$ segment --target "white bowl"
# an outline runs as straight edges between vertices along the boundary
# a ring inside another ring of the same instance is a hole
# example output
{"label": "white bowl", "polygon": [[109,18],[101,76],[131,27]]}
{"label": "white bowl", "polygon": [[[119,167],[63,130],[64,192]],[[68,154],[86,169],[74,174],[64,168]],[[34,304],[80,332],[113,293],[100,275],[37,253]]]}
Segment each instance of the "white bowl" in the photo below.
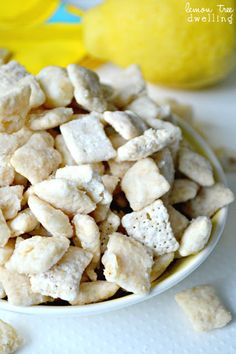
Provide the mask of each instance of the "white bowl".
{"label": "white bowl", "polygon": [[[84,316],[102,313],[122,308],[148,299],[165,291],[180,282],[196,269],[203,263],[213,250],[218,242],[222,234],[226,220],[227,214],[227,207],[226,207],[219,210],[213,219],[213,230],[208,245],[200,252],[198,254],[177,260],[168,269],[153,285],[149,295],[136,295],[132,294],[99,303],[80,306],[59,306],[41,305],[29,307],[23,307],[11,305],[5,300],[0,300],[0,309],[14,312],[38,315],[69,315]],[[206,156],[212,164],[216,180],[226,184],[226,179],[220,163],[211,149],[201,136],[193,130],[191,126],[182,120],[176,118],[182,130],[184,135],[200,153]]]}

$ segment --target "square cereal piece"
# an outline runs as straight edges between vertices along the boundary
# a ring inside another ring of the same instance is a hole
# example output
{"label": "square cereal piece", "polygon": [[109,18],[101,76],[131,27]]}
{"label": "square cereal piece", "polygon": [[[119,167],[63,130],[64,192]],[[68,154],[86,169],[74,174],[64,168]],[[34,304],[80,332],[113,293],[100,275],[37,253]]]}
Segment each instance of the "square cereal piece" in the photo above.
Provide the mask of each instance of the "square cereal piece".
{"label": "square cereal piece", "polygon": [[210,217],[214,215],[218,210],[231,203],[234,201],[234,195],[232,191],[221,183],[217,183],[212,186],[208,187],[202,187],[199,192],[195,198],[183,204],[182,210],[185,214],[191,218],[195,218],[199,216],[204,215]]}
{"label": "square cereal piece", "polygon": [[196,182],[197,183],[202,186],[212,186],[214,183],[214,179],[212,167],[209,161],[204,157],[195,152],[194,152],[187,148],[181,148],[179,152],[178,168],[180,172],[181,172],[189,178]]}
{"label": "square cereal piece", "polygon": [[109,111],[105,111],[103,115],[104,119],[108,124],[114,128],[114,130],[118,132],[124,139],[128,140],[133,138],[143,133],[143,131],[142,130],[137,128],[133,123],[128,112],[118,111],[113,111],[115,112]]}
{"label": "square cereal piece", "polygon": [[86,282],[81,283],[79,293],[75,301],[71,302],[70,301],[71,305],[83,305],[87,304],[100,302],[112,297],[117,291],[118,291],[119,287],[117,284],[105,281],[99,280],[98,281]]}
{"label": "square cereal piece", "polygon": [[191,322],[195,331],[209,331],[214,329],[223,327],[231,321],[232,317],[229,311],[226,310],[226,309],[217,295],[214,288],[209,285],[202,285],[185,290],[175,295],[175,299],[178,304],[183,310]]}
{"label": "square cereal piece", "polygon": [[62,135],[69,150],[71,154],[75,161],[79,164],[83,164],[104,161],[106,161],[116,156],[116,152],[113,148],[111,144],[104,131],[103,126],[95,115],[90,114],[78,119],[74,120],[65,124],[60,127]]}
{"label": "square cereal piece", "polygon": [[107,281],[115,283],[127,291],[137,294],[146,294],[150,289],[151,284],[150,279],[150,274],[153,262],[152,252],[146,247],[135,240],[120,233],[114,233],[110,235],[106,251],[102,259],[102,262],[105,268],[104,270],[104,274]]}
{"label": "square cereal piece", "polygon": [[11,232],[9,228],[1,210],[0,208],[0,247],[4,247],[7,243],[9,239],[11,236]]}
{"label": "square cereal piece", "polygon": [[25,177],[29,180],[31,184],[35,184],[47,178],[58,167],[61,162],[61,157],[58,151],[53,148],[49,142],[52,138],[47,132],[43,135],[40,133],[34,133],[31,137],[26,144],[21,147],[15,151],[11,159],[11,163],[17,172]]}
{"label": "square cereal piece", "polygon": [[1,187],[0,190],[0,208],[2,211],[4,218],[7,220],[14,218],[17,214],[18,212],[21,208],[21,202],[23,194],[24,187],[20,185],[15,185],[17,186]]}
{"label": "square cereal piece", "polygon": [[33,292],[38,292],[43,295],[46,295],[68,301],[75,301],[79,293],[79,290],[81,277],[85,269],[89,264],[92,258],[92,254],[78,247],[70,246],[68,250],[59,262],[48,271],[40,274],[30,276],[30,280]]}
{"label": "square cereal piece", "polygon": [[139,211],[130,213],[125,215],[122,219],[122,224],[125,229],[130,237],[132,237],[145,245],[151,249],[152,249],[155,255],[160,255],[176,251],[178,249],[179,245],[174,236],[169,220],[169,216],[166,208],[161,200],[156,200],[155,202],[143,209]]}
{"label": "square cereal piece", "polygon": [[0,353],[3,354],[9,354],[14,353],[20,348],[23,343],[23,340],[14,328],[9,324],[1,320],[0,321]]}
{"label": "square cereal piece", "polygon": [[102,87],[100,83],[98,75],[94,72],[79,65],[74,64],[70,64],[67,68],[68,74],[72,84],[74,87],[74,95],[77,102],[80,106],[89,111],[104,112],[107,108],[107,103],[105,99]]}
{"label": "square cereal piece", "polygon": [[29,114],[27,118],[28,118],[27,124],[30,129],[34,131],[41,130],[45,130],[57,127],[62,124],[65,123],[71,119],[72,119],[73,112],[72,108],[68,108],[60,107],[59,108],[55,108],[50,110],[39,109],[34,111]]}
{"label": "square cereal piece", "polygon": [[164,195],[171,188],[165,177],[161,175],[157,166],[155,162],[150,158],[146,158],[136,162],[126,173],[122,179],[121,184],[121,188],[125,194],[128,201],[132,209],[135,211],[142,209],[153,202],[157,199]]}
{"label": "square cereal piece", "polygon": [[37,305],[49,301],[49,298],[31,290],[30,280],[29,280],[28,276],[14,272],[12,272],[0,266],[0,280],[6,293],[9,304],[17,306],[28,306]]}
{"label": "square cereal piece", "polygon": [[173,184],[169,197],[169,203],[172,204],[176,204],[188,201],[189,200],[194,198],[197,194],[199,187],[196,183],[188,179],[176,179]]}

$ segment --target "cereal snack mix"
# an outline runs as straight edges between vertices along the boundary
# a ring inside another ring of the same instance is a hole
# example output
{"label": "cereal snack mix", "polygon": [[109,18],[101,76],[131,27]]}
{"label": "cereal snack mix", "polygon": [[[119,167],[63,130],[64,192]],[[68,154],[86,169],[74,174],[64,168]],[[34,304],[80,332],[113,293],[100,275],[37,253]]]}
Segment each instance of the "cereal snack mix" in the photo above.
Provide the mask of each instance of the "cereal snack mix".
{"label": "cereal snack mix", "polygon": [[[51,304],[55,306],[83,306],[124,296],[128,293],[146,294],[178,264],[184,262],[183,257],[193,256],[206,248],[211,235],[212,217],[222,208],[235,200],[232,191],[221,183],[209,160],[196,151],[181,129],[181,121],[173,113],[179,112],[186,117],[186,107],[179,108],[173,100],[164,104],[149,97],[149,90],[138,66],[133,65],[114,74],[111,80],[102,79],[94,72],[77,64],[71,64],[64,68],[57,66],[44,67],[36,76],[30,74],[22,65],[15,61],[8,61],[9,52],[0,49],[0,303],[5,301],[14,306],[29,306]],[[204,310],[199,314],[186,295],[186,304],[195,309],[194,315],[204,328],[221,326],[230,319],[207,287],[204,291],[196,290],[196,296]],[[2,337],[0,321],[0,348],[10,353],[15,349],[13,334],[8,339],[8,330]],[[212,300],[208,319],[202,317],[206,308],[202,298]]]}
{"label": "cereal snack mix", "polygon": [[176,294],[175,298],[180,307],[181,307],[191,322],[193,327],[197,331],[208,331],[226,326],[230,322],[232,318],[231,314],[226,309],[217,295],[214,288],[209,285],[200,285],[202,286],[195,287],[191,289],[188,289]]}

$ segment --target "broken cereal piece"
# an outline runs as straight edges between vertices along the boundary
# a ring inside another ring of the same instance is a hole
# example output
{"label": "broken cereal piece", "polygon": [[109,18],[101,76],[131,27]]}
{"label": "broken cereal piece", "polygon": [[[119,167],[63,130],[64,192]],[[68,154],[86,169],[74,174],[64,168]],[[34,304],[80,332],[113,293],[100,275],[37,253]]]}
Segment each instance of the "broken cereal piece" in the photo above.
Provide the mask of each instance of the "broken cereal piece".
{"label": "broken cereal piece", "polygon": [[183,310],[191,322],[193,327],[196,331],[208,331],[226,326],[230,322],[232,318],[231,314],[226,309],[217,295],[213,287],[209,285],[203,285],[188,289],[176,294],[175,297],[177,303]]}
{"label": "broken cereal piece", "polygon": [[62,124],[65,123],[71,119],[73,114],[73,110],[70,108],[58,107],[60,108],[56,108],[49,110],[44,110],[42,109],[36,110],[32,112],[28,115],[28,120],[27,124],[31,130],[35,131],[40,130],[45,130],[57,127]]}

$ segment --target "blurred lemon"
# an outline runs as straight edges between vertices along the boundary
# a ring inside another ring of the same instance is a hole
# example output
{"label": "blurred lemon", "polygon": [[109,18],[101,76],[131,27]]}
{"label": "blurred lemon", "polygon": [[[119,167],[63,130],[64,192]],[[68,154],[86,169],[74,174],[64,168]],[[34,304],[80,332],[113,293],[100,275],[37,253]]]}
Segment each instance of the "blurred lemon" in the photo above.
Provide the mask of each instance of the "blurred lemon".
{"label": "blurred lemon", "polygon": [[[126,66],[132,63],[140,64],[146,79],[158,83],[174,87],[191,88],[197,88],[212,84],[223,78],[235,67],[236,61],[236,0],[224,0],[224,5],[232,10],[226,13],[224,8],[220,8],[215,0],[193,0],[189,2],[182,0],[106,0],[104,3],[86,12],[84,16],[84,38],[86,47],[89,53],[101,59],[109,60],[121,66]],[[204,9],[202,13],[194,12],[195,7]],[[200,21],[195,22],[196,17],[200,17]]]}

